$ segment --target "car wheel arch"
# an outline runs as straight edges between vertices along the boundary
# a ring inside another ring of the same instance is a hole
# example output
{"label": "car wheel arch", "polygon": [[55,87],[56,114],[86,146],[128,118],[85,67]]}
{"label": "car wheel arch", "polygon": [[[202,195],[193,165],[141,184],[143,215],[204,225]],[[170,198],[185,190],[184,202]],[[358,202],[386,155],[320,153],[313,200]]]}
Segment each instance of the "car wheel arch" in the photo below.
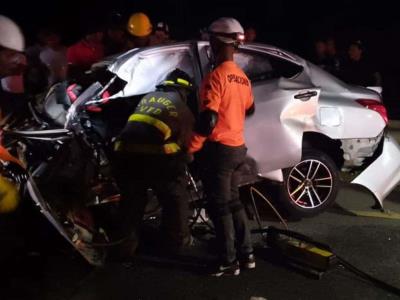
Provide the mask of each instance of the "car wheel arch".
{"label": "car wheel arch", "polygon": [[303,136],[302,145],[302,154],[309,149],[314,149],[319,150],[324,153],[328,155],[335,163],[338,169],[340,170],[344,163],[343,151],[341,147],[342,144],[340,140],[336,140],[329,137],[323,134],[316,132],[304,132]]}

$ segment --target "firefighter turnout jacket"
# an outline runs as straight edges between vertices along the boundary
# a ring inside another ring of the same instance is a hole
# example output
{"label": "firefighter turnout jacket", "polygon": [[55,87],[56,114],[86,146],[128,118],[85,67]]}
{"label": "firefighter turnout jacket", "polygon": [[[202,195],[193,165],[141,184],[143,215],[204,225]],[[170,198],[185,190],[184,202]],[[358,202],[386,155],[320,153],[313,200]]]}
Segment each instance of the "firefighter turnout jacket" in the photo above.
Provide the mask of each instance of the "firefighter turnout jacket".
{"label": "firefighter turnout jacket", "polygon": [[140,154],[167,154],[165,155],[176,154],[185,150],[185,145],[187,145],[191,135],[194,119],[192,113],[184,101],[178,91],[169,90],[171,91],[158,91],[150,93],[143,97],[136,108],[134,112],[129,118],[127,123],[120,136],[115,144],[115,150]]}

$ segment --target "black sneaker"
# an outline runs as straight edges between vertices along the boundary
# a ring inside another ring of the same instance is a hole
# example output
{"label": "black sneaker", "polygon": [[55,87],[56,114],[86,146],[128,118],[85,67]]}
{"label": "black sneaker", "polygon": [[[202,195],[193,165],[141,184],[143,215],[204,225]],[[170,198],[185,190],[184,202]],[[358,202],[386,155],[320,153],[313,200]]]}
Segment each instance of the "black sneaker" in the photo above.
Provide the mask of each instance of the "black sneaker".
{"label": "black sneaker", "polygon": [[217,267],[209,274],[212,276],[219,277],[224,275],[237,276],[240,274],[239,262],[235,261],[229,264],[223,264],[217,265]]}
{"label": "black sneaker", "polygon": [[250,253],[252,254],[249,254],[245,255],[240,258],[240,266],[246,269],[254,269],[256,267],[256,263],[254,254]]}

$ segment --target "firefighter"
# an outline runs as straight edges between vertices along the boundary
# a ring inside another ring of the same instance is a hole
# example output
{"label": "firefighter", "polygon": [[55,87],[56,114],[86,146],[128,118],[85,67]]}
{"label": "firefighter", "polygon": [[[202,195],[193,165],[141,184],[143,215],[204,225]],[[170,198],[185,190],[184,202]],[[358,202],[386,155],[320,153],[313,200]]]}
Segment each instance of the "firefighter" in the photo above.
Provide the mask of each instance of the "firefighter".
{"label": "firefighter", "polygon": [[[0,15],[0,79],[5,78],[9,76],[22,74],[24,67],[23,62],[25,58],[22,52],[24,49],[24,37],[18,25],[6,16]],[[0,214],[13,212],[17,207],[19,203],[19,194],[17,186],[8,179],[0,175]],[[15,170],[19,169],[18,165],[20,162],[9,154],[7,150],[0,145],[0,159],[2,160],[11,162],[9,169],[15,169]],[[6,119],[2,119],[7,115],[6,110],[8,108],[2,96],[1,85],[0,88],[0,123],[4,123]],[[11,167],[16,166],[15,168]]]}
{"label": "firefighter", "polygon": [[244,30],[238,21],[232,18],[220,18],[211,24],[209,28],[210,44],[214,58],[215,69],[204,78],[200,90],[201,112],[195,126],[195,132],[192,137],[189,147],[190,154],[196,152],[204,146],[204,152],[209,173],[204,182],[210,205],[210,214],[215,225],[220,258],[216,267],[212,272],[213,276],[230,275],[240,275],[240,265],[248,269],[255,268],[255,263],[247,216],[239,197],[238,185],[240,180],[239,169],[243,166],[247,150],[245,146],[243,128],[246,113],[251,113],[254,109],[252,90],[250,81],[233,59],[234,51],[244,40]]}
{"label": "firefighter", "polygon": [[131,15],[128,21],[127,28],[129,35],[130,33],[130,38],[128,41],[128,47],[129,49],[145,47],[150,46],[151,40],[151,36],[153,29],[152,23],[147,15],[141,12],[135,13]]}
{"label": "firefighter", "polygon": [[189,214],[188,197],[186,186],[186,171],[187,157],[185,145],[187,145],[191,135],[194,118],[186,103],[194,88],[191,78],[183,71],[176,69],[167,75],[164,81],[157,86],[157,90],[146,95],[142,98],[120,135],[115,144],[116,158],[116,175],[122,194],[120,209],[123,236],[129,234],[130,238],[124,246],[123,256],[133,254],[138,242],[137,229],[143,217],[148,195],[149,187],[155,192],[162,207],[162,219],[161,228],[163,245],[172,250],[178,250],[191,243],[192,238],[189,232],[188,221]]}

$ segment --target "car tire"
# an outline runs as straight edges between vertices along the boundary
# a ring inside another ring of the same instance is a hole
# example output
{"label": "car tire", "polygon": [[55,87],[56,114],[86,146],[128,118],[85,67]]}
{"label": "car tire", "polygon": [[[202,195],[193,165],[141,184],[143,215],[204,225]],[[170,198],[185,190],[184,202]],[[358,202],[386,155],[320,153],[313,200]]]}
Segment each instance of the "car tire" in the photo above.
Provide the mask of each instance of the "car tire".
{"label": "car tire", "polygon": [[302,160],[294,166],[283,170],[284,180],[280,197],[282,206],[290,216],[295,218],[312,217],[322,212],[332,205],[336,199],[340,183],[337,167],[333,161],[327,154],[315,149],[308,149],[303,151]]}

